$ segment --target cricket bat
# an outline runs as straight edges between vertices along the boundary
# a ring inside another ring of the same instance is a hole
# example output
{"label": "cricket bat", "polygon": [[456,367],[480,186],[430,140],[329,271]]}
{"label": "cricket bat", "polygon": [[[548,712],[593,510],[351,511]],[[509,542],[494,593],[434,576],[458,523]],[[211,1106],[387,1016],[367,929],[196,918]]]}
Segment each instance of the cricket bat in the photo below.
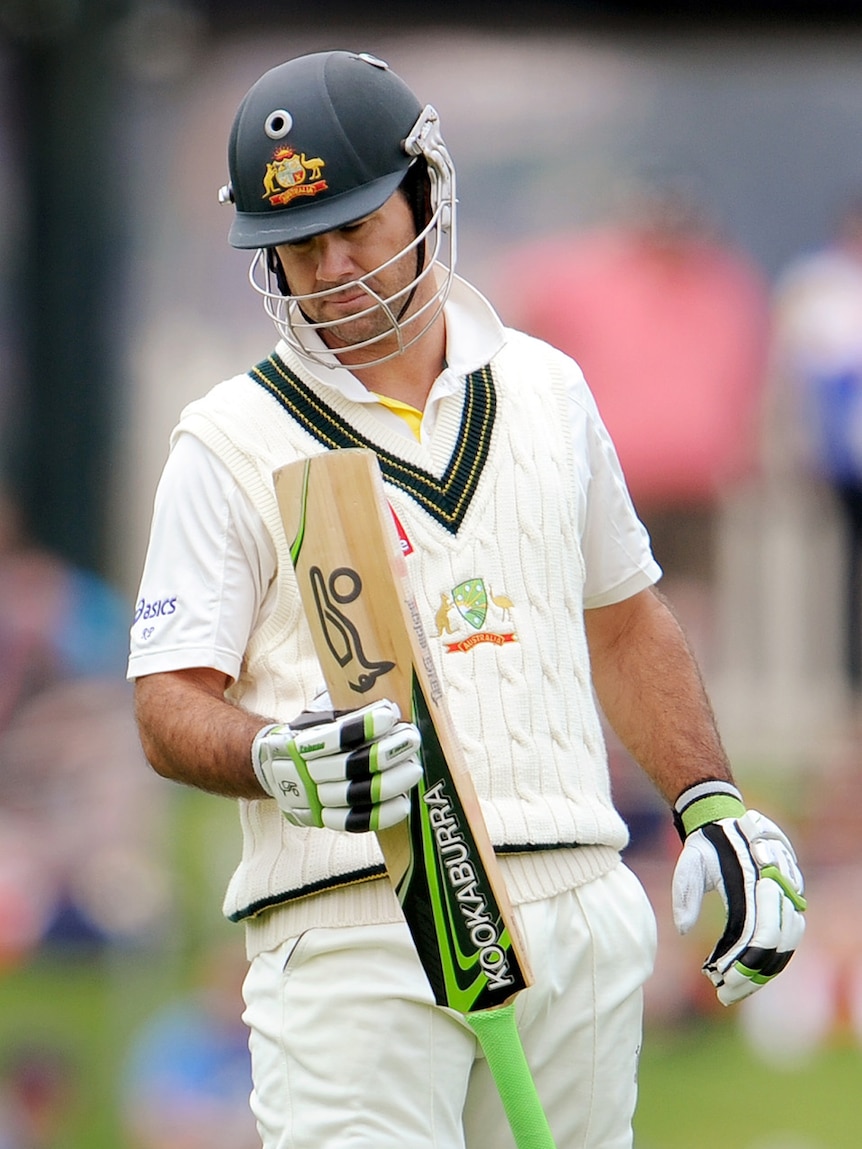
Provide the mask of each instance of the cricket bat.
{"label": "cricket bat", "polygon": [[381,698],[390,698],[421,730],[423,778],[411,794],[411,813],[406,821],[377,835],[389,875],[437,1004],[462,1012],[479,1039],[502,1099],[517,1149],[553,1149],[554,1144],[515,1026],[514,999],[533,979],[468,768],[454,733],[409,579],[375,454],[369,449],[330,450],[275,471],[276,494],[306,616],[333,706],[350,710]]}

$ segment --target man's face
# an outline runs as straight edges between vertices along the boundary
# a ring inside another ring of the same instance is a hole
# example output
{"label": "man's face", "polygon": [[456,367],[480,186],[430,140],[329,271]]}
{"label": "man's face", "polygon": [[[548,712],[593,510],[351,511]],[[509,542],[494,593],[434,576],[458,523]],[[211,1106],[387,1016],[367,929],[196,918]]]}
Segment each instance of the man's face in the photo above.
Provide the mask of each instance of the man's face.
{"label": "man's face", "polygon": [[[386,313],[356,281],[367,276],[366,284],[379,297],[393,301],[392,309],[396,316],[400,313],[409,295],[407,290],[417,275],[417,255],[414,247],[378,273],[369,275],[415,241],[415,225],[411,210],[402,194],[397,191],[379,210],[347,226],[298,243],[279,245],[277,252],[293,296],[301,296],[302,311],[314,323],[337,323],[334,327],[321,329],[320,334],[326,344],[337,353],[338,349],[393,331],[393,325]],[[419,288],[409,310],[414,311],[428,289],[426,280]],[[375,357],[388,341],[381,340],[368,349]],[[323,298],[315,298],[314,293],[344,287]]]}

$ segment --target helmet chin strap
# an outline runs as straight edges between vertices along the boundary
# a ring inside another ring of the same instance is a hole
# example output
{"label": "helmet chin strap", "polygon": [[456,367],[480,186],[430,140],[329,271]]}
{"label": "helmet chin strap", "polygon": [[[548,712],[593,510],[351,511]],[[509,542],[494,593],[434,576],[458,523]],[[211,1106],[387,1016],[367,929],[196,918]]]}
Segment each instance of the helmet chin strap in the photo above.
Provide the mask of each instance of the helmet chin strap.
{"label": "helmet chin strap", "polygon": [[412,288],[402,307],[397,314],[396,319],[399,324],[405,316],[415,296],[420,278],[424,269],[425,259],[424,244],[420,244],[417,249],[416,277]]}

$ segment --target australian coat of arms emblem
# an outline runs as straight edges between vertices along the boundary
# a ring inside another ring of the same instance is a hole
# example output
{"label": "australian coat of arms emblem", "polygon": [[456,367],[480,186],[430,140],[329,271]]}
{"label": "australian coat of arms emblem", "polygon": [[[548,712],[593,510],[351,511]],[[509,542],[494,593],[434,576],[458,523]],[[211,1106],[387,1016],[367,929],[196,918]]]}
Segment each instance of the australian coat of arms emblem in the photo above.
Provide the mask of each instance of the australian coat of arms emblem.
{"label": "australian coat of arms emblem", "polygon": [[282,146],[276,149],[267,165],[263,181],[264,192],[262,198],[268,200],[271,206],[282,207],[299,197],[313,196],[327,189],[328,185],[322,174],[322,169],[326,166],[324,160],[319,157],[308,159],[304,153],[297,154],[292,147]]}

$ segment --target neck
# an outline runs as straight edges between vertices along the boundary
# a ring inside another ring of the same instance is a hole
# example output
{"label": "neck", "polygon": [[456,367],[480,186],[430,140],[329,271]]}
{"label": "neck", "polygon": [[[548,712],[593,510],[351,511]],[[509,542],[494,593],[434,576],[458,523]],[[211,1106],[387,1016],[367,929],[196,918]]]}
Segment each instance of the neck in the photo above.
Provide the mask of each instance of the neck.
{"label": "neck", "polygon": [[419,410],[423,410],[434,381],[443,369],[445,362],[445,322],[442,314],[421,338],[401,354],[382,363],[361,369],[361,362],[350,361],[350,356],[337,356],[349,371],[359,367],[356,373],[358,378],[369,391],[403,402]]}

